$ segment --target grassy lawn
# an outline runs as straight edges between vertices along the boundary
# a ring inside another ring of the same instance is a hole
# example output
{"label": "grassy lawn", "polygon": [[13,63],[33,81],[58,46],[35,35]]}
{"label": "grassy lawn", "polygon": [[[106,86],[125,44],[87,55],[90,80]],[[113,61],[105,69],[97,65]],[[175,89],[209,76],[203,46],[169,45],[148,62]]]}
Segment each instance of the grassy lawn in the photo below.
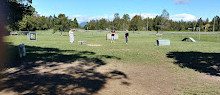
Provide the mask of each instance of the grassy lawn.
{"label": "grassy lawn", "polygon": [[[109,43],[111,42],[105,39],[106,31],[105,33],[101,32],[75,32],[75,43],[71,44],[69,41],[68,33],[64,33],[64,36],[60,36],[60,33],[58,33],[52,34],[52,32],[46,31],[37,31],[37,41],[29,41],[26,36],[11,36],[5,37],[5,41],[8,42],[12,42],[14,46],[23,43],[29,46],[33,46],[45,48],[56,48],[62,50],[67,50],[88,51],[95,52],[97,56],[98,55],[108,55],[115,56],[121,58],[119,61],[122,62],[129,62],[127,63],[139,62],[148,64],[149,63],[157,64],[166,63],[167,60],[170,60],[165,56],[170,52],[189,52],[194,51],[192,52],[213,53],[219,53],[220,51],[219,49],[220,45],[220,38],[218,41],[215,37],[217,36],[214,34],[201,34],[201,39],[198,43],[186,42],[180,41],[185,37],[192,37],[196,40],[198,41],[196,36],[199,36],[195,34],[164,34],[163,37],[158,38],[160,39],[169,39],[171,42],[171,46],[163,46],[161,47],[155,46],[156,41],[157,37],[156,38],[154,34],[143,33],[139,34],[134,34],[130,33],[129,42],[128,46],[125,44],[124,33],[119,33],[119,40],[116,40],[115,43]],[[87,41],[87,44],[92,44],[99,45],[101,46],[94,46],[78,45],[77,41],[81,41],[79,40],[83,40]]]}
{"label": "grassy lawn", "polygon": [[[176,64],[176,67],[166,67],[172,72],[177,73],[185,72],[191,74],[186,79],[181,76],[175,83],[180,84],[182,80],[189,80],[194,79],[193,74],[198,72],[208,74],[212,76],[220,76],[219,68],[220,66],[220,35],[212,34],[200,34],[200,41],[198,41],[198,34],[176,34],[168,33],[159,38],[154,36],[156,34],[148,33],[139,33],[141,34],[134,33],[130,33],[129,38],[129,42],[127,45],[125,44],[124,33],[119,33],[119,39],[112,43],[105,38],[107,32],[99,32],[95,31],[89,32],[74,32],[75,38],[75,43],[71,44],[69,41],[69,37],[67,32],[63,33],[64,36],[60,36],[58,32],[54,34],[50,31],[37,31],[37,41],[29,41],[26,36],[5,36],[5,42],[9,42],[11,46],[17,46],[18,44],[25,43],[27,50],[27,55],[26,59],[31,60],[46,60],[51,62],[55,61],[58,62],[71,62],[71,58],[75,57],[68,57],[68,55],[73,55],[77,57],[82,58],[93,59],[98,58],[107,62],[116,62],[130,64],[135,64],[140,63],[140,64],[157,66],[167,64]],[[183,85],[174,89],[182,92],[185,94],[220,94],[220,90],[219,86],[213,83],[212,84],[208,84],[204,82],[194,81]],[[171,46],[155,46],[156,40],[158,39],[169,39],[171,42]],[[185,37],[193,37],[197,42],[195,43],[191,42],[186,42],[180,41]],[[78,41],[85,40],[87,43],[87,45],[78,45]],[[13,56],[14,60],[19,58]],[[211,66],[217,66],[217,69],[214,67]],[[13,54],[15,56],[18,54]]]}

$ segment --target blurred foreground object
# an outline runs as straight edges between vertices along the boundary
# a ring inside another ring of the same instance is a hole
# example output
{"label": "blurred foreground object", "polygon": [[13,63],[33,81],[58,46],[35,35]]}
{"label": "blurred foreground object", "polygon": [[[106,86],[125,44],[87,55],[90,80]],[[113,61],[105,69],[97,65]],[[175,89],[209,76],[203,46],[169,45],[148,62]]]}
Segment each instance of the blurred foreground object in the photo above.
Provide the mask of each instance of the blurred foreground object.
{"label": "blurred foreground object", "polygon": [[5,23],[7,12],[6,14],[7,10],[4,5],[4,2],[7,0],[0,0],[0,71],[3,67],[3,65],[5,58],[4,57],[4,53],[5,47],[4,49],[5,46],[3,42],[3,37],[6,30],[5,27],[6,23]]}

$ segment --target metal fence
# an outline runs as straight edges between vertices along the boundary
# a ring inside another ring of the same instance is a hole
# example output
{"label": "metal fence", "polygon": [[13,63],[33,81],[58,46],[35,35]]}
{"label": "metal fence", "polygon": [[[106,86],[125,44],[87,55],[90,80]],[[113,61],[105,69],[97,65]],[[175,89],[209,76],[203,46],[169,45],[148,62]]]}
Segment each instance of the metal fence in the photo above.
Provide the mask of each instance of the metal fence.
{"label": "metal fence", "polygon": [[[198,41],[205,41],[216,42],[220,42],[220,32],[159,32],[153,31],[155,32],[150,31],[146,32],[147,31],[129,31],[129,33],[134,34],[148,34],[155,37],[169,39],[174,39],[174,40],[176,39],[181,40],[187,37],[191,37]],[[111,31],[101,30],[85,30],[83,31],[79,31],[82,32],[91,32],[93,34],[99,32],[109,32]],[[116,33],[123,33],[126,31],[116,31]],[[160,34],[162,35],[158,37],[156,34]]]}
{"label": "metal fence", "polygon": [[[143,31],[128,31],[131,33],[137,34],[141,34],[146,33],[152,36],[153,36],[157,37],[156,36],[157,33],[162,34],[161,38],[172,39],[182,39],[186,37],[191,37],[198,41],[207,41],[216,42],[220,42],[220,32],[157,32],[147,31],[149,32]],[[75,31],[82,32],[91,32],[92,37],[94,33],[98,33],[99,31],[99,33],[103,32],[110,33],[110,31],[102,30],[77,30]],[[13,33],[16,34],[17,32],[17,35],[26,35],[30,32],[36,32],[34,31],[13,31],[9,34]],[[51,31],[49,32],[54,33],[59,32],[59,33],[63,32],[64,33],[69,31]],[[116,33],[123,33],[126,31],[116,31]]]}
{"label": "metal fence", "polygon": [[203,41],[216,42],[220,42],[220,33],[216,32],[164,32],[163,33],[162,32],[163,38],[174,39],[183,39],[187,37],[191,37],[198,41]]}
{"label": "metal fence", "polygon": [[10,33],[11,37],[13,35],[26,35],[30,32],[36,32],[34,31],[11,31]]}

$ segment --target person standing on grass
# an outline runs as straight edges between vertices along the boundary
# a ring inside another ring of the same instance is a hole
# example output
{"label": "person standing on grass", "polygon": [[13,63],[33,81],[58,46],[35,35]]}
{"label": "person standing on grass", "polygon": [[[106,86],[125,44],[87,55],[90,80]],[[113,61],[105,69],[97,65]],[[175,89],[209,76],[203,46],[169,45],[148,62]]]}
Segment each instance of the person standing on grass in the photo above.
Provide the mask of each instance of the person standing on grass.
{"label": "person standing on grass", "polygon": [[129,34],[127,29],[125,34],[126,44],[128,44],[128,40]]}
{"label": "person standing on grass", "polygon": [[113,29],[111,32],[111,43],[113,43],[115,39],[115,31]]}
{"label": "person standing on grass", "polygon": [[73,43],[74,43],[74,33],[71,28],[69,32],[70,42]]}

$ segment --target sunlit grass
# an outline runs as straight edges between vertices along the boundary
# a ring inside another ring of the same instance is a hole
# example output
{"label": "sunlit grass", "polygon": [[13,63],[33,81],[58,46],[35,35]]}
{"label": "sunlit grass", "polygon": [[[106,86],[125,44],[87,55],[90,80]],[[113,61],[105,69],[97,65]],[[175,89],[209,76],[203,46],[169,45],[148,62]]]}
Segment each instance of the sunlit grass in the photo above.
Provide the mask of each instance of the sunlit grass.
{"label": "sunlit grass", "polygon": [[[220,45],[220,36],[218,41],[215,37],[217,35],[211,34],[203,34],[201,35],[201,39],[202,40],[198,41],[197,38],[198,35],[194,34],[165,34],[164,33],[162,37],[155,37],[155,34],[149,33],[144,33],[136,34],[138,33],[133,34],[131,31],[129,39],[129,44],[127,45],[125,44],[124,33],[118,33],[119,35],[119,39],[114,41],[116,42],[114,43],[110,43],[110,41],[105,39],[105,37],[108,32],[98,32],[94,31],[90,32],[75,32],[75,43],[73,44],[72,45],[69,41],[68,31],[63,33],[64,36],[60,36],[60,35],[59,31],[54,34],[50,31],[37,31],[37,41],[29,41],[26,36],[9,36],[5,37],[5,41],[7,42],[11,42],[15,45],[17,45],[23,43],[26,45],[31,46],[45,47],[52,48],[57,48],[61,50],[71,50],[86,51],[90,51],[94,52],[98,55],[108,55],[115,56],[121,58],[120,62],[124,62],[131,63],[135,62],[142,63],[151,63],[160,64],[165,62],[169,60],[166,56],[167,53],[174,51],[187,51],[210,52],[214,52],[219,53],[220,51],[219,49]],[[157,39],[169,39],[171,42],[171,46],[163,46],[159,47],[155,45]],[[195,43],[189,42],[185,42],[181,41],[184,37],[192,37],[199,42]],[[87,44],[87,45],[77,45],[79,40],[83,40],[87,41]],[[86,46],[90,44],[101,45],[99,46]]]}

